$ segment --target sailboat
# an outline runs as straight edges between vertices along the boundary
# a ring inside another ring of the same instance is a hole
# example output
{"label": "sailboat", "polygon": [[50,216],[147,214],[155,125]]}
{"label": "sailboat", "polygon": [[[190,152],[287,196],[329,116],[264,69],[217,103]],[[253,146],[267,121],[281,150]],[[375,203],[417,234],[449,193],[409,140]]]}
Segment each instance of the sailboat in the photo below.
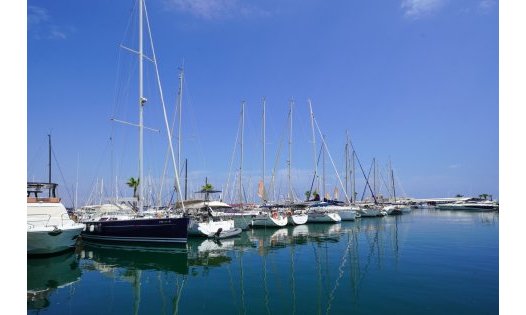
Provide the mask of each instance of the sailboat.
{"label": "sailboat", "polygon": [[[288,224],[290,218],[282,211],[283,207],[265,204],[259,207],[260,210],[258,214],[253,218],[252,223],[252,227],[282,227]],[[265,149],[265,132],[263,132],[263,146]],[[290,185],[290,156],[289,158],[289,187]],[[263,126],[265,127],[265,115],[263,115]],[[263,190],[262,194],[264,195],[264,182],[262,185]],[[263,150],[263,160],[265,156],[265,150]],[[265,108],[265,101],[263,105],[264,110]],[[289,140],[289,148],[290,146],[290,138]],[[289,196],[290,194],[290,186],[289,188]],[[265,114],[265,110],[263,111]],[[267,198],[263,198],[264,200]],[[289,152],[290,155],[290,149]],[[264,179],[264,173],[263,176]]]}
{"label": "sailboat", "polygon": [[[341,222],[342,219],[338,212],[333,209],[335,207],[328,207],[328,203],[321,203],[320,198],[318,193],[314,193],[314,200],[306,202],[308,218],[308,222],[319,223],[334,223]],[[315,121],[310,100],[308,100],[310,112],[311,123],[313,144],[314,160],[314,167],[315,172],[314,174],[314,180],[317,175],[317,166],[319,158],[316,160],[315,138],[314,125]],[[325,142],[322,135],[322,145],[320,155],[321,153],[325,154]],[[325,178],[325,174],[323,174],[323,178]]]}
{"label": "sailboat", "polygon": [[[152,243],[186,243],[187,241],[189,219],[185,217],[177,217],[171,216],[159,218],[153,217],[145,217],[143,213],[144,193],[144,186],[143,181],[138,186],[139,190],[137,211],[136,215],[124,218],[111,218],[110,220],[103,218],[97,220],[85,221],[86,226],[85,230],[81,233],[82,238],[91,241],[130,242],[135,243],[139,242]],[[143,94],[143,60],[145,57],[143,51],[143,17],[146,13],[146,8],[144,0],[139,0],[138,10],[139,16],[139,50],[137,53],[139,57],[139,94],[138,92],[139,112],[139,180],[143,179],[143,113],[144,106],[147,100]],[[171,135],[165,114],[165,121],[168,132],[167,133],[175,169],[175,160],[173,156],[173,149],[171,145]],[[153,53],[153,61],[157,71],[157,65],[155,57],[155,53]],[[178,174],[176,170],[175,174],[178,183]],[[153,41],[151,41],[151,47],[153,52]]]}

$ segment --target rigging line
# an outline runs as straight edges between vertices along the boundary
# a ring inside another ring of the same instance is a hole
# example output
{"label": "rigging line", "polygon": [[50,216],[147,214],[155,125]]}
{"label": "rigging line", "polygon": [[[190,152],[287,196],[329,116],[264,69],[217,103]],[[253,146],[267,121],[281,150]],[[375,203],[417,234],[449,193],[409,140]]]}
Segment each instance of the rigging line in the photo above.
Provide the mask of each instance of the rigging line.
{"label": "rigging line", "polygon": [[69,198],[70,198],[70,202],[74,203],[73,202],[73,200],[71,192],[68,188],[68,185],[66,185],[66,182],[64,177],[59,163],[58,164],[58,159],[57,159],[53,148],[51,148],[52,153],[55,161],[59,170],[60,176],[61,174],[62,180],[63,182],[67,193]]}
{"label": "rigging line", "polygon": [[[241,126],[241,122],[239,122],[238,129],[236,134],[236,138],[234,144],[234,151],[233,149],[230,165],[227,180],[225,188],[225,190],[227,193],[228,194],[229,192],[230,178],[232,173],[232,169],[236,151],[239,137],[240,133]],[[229,200],[226,198],[227,196],[231,198],[233,197],[233,193],[230,195],[229,195],[224,196],[224,200]]]}
{"label": "rigging line", "polygon": [[[345,191],[343,184],[336,169],[336,167],[333,160],[331,155],[327,144],[325,140],[325,138],[321,132],[321,131],[316,119],[313,117],[315,124],[320,135],[322,141],[325,147],[325,151],[326,151],[328,155],[332,165],[336,173],[336,175],[340,184],[341,187],[344,191],[347,202],[350,203],[350,200],[346,192]],[[325,191],[325,186],[324,189]]]}
{"label": "rigging line", "polygon": [[[120,69],[121,61],[121,55],[119,52],[117,55],[117,72],[115,77],[114,88],[114,104],[113,113],[114,115],[116,111],[118,95],[120,94],[118,90],[118,81],[119,76],[118,74]],[[121,40],[121,47],[124,42],[126,36],[129,32],[129,30],[133,21],[133,16],[135,16],[135,11],[137,7],[137,1],[134,1],[133,7],[130,11],[132,12],[129,16],[127,24]]]}
{"label": "rigging line", "polygon": [[[165,125],[167,130],[168,140],[170,145],[170,149],[172,157],[174,170],[178,170],[176,163],[174,154],[170,129],[167,116],[161,84],[157,65],[157,61],[155,52],[153,44],[153,40],[146,6],[143,2],[145,14],[147,27],[150,40],[150,44],[152,52],[157,80],[164,117]],[[181,190],[180,187],[179,176],[177,171],[175,171],[177,188],[178,190],[182,208],[184,213],[185,208]]]}
{"label": "rigging line", "polygon": [[[96,177],[98,182],[98,176],[102,162],[103,162],[106,152],[109,146],[109,143],[106,143],[106,145],[104,149],[98,164],[90,185],[92,187],[94,187],[94,184]],[[91,195],[88,201],[91,200]]]}
{"label": "rigging line", "polygon": [[359,158],[353,144],[351,139],[349,137],[349,142],[358,162],[358,163],[366,181],[366,186],[368,186],[370,190],[372,195],[376,205],[376,202],[377,204],[376,197],[373,192],[368,180],[368,177],[365,176],[365,173],[362,166]]}
{"label": "rigging line", "polygon": [[[164,181],[166,174],[167,167],[169,158],[169,155],[170,149],[168,145],[166,150],[164,166],[163,170],[160,184],[159,197],[159,205],[160,207],[162,191],[164,186]],[[172,126],[170,132],[172,133],[172,137],[173,137],[173,133],[175,129],[175,122],[179,108],[176,104],[175,109],[175,111],[172,120]],[[178,139],[179,142],[182,139]],[[177,171],[179,170],[174,170]],[[172,196],[173,198],[173,193]]]}
{"label": "rigging line", "polygon": [[[312,194],[312,190],[317,174],[315,169],[314,173],[309,192],[309,196],[313,195]],[[323,143],[320,147],[320,150],[318,155],[317,164],[318,165],[320,160],[323,148]]]}
{"label": "rigging line", "polygon": [[[395,180],[396,182],[400,188],[400,189],[402,192],[402,196],[406,197],[407,195],[401,183],[398,178],[397,176]],[[393,173],[394,175],[394,171],[393,169]]]}
{"label": "rigging line", "polygon": [[[197,150],[200,155],[202,159],[203,167],[205,170],[207,167],[207,155],[202,141],[203,137],[201,137],[200,132],[203,128],[198,128],[197,121],[203,121],[196,119],[195,114],[193,110],[195,107],[192,98],[191,90],[187,82],[188,78],[185,71],[183,83],[183,88],[185,91],[186,106],[184,107],[188,110],[185,112],[189,117],[192,122],[191,126],[192,126],[191,132],[195,137],[197,144]],[[183,68],[185,68],[184,63],[183,59]]]}
{"label": "rigging line", "polygon": [[[281,134],[282,136],[279,143],[274,165],[271,176],[271,181],[269,187],[269,192],[275,190],[275,177],[281,151],[285,137],[286,133],[285,132],[287,129],[287,122],[286,122],[282,130]],[[274,194],[274,201],[277,201],[275,193]]]}
{"label": "rigging line", "polygon": [[[373,165],[372,163],[368,173],[368,174],[366,179],[367,183],[370,176],[373,166]],[[364,186],[364,190],[361,197],[361,200],[364,200],[365,195],[367,187],[367,186],[368,185]]]}
{"label": "rigging line", "polygon": [[382,182],[386,188],[390,198],[391,196],[392,198],[392,194],[390,189],[381,171],[384,169],[380,169],[379,171],[380,177],[382,181]]}
{"label": "rigging line", "polygon": [[27,164],[30,165],[35,165],[34,162],[38,156],[38,152],[39,154],[40,152],[41,151],[43,146],[44,146],[44,142],[41,142],[40,146],[35,152],[32,158],[31,159],[30,163]]}

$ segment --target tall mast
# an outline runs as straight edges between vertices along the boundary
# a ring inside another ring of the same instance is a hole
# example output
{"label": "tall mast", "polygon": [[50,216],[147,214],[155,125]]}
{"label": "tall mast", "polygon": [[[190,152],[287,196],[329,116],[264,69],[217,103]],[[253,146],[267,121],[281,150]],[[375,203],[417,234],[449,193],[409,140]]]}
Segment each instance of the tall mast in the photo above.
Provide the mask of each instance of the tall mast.
{"label": "tall mast", "polygon": [[292,204],[293,198],[291,182],[291,163],[292,153],[291,149],[292,143],[292,116],[294,100],[292,99],[289,104],[289,148],[288,169],[288,194],[289,200]]}
{"label": "tall mast", "polygon": [[356,186],[355,167],[355,152],[353,147],[352,156],[352,166],[351,164],[352,170],[352,199],[355,204],[356,202]]}
{"label": "tall mast", "polygon": [[263,119],[262,134],[263,155],[262,176],[263,190],[263,194],[262,198],[264,203],[266,203],[266,199],[265,178],[265,166],[266,159],[265,161],[266,153],[266,98],[263,98],[263,116],[262,121]]}
{"label": "tall mast", "polygon": [[391,160],[389,160],[389,166],[391,174],[392,185],[394,201],[396,204],[396,198],[395,185],[393,169],[392,170]]}
{"label": "tall mast", "polygon": [[[314,116],[313,114],[311,101],[309,98],[308,103],[309,103],[310,115],[312,134],[313,154],[314,163],[314,167],[315,181],[318,174],[317,167],[316,140],[314,128]],[[317,185],[317,190],[320,195],[322,193],[319,189],[319,181],[316,181]]]}
{"label": "tall mast", "polygon": [[[348,196],[348,188],[349,170],[349,157],[348,138],[348,134],[346,130],[346,138],[345,149],[344,156],[345,154],[344,160],[345,158],[345,195]],[[347,202],[350,202],[350,200],[347,200]]]}
{"label": "tall mast", "polygon": [[139,212],[143,212],[143,191],[144,193],[143,184],[144,181],[143,176],[143,107],[146,101],[143,95],[143,0],[139,0],[139,64],[139,177],[138,182],[139,180],[138,189],[139,187],[138,202],[138,206]]}
{"label": "tall mast", "polygon": [[185,159],[185,179],[184,196],[184,200],[187,200],[187,190],[188,174],[188,159]]}
{"label": "tall mast", "polygon": [[74,207],[75,211],[77,209],[78,199],[78,178],[79,160],[79,154],[77,154],[77,164],[76,175],[76,179],[75,194]]}
{"label": "tall mast", "polygon": [[322,183],[323,193],[324,199],[326,196],[326,188],[325,165],[325,135],[322,135]]}
{"label": "tall mast", "polygon": [[184,66],[180,69],[179,80],[178,105],[179,113],[179,117],[178,138],[178,154],[177,165],[181,165],[181,156],[182,134],[182,102],[183,90],[184,70]]}
{"label": "tall mast", "polygon": [[[51,146],[51,136],[52,135],[48,134],[48,183],[52,184],[51,183]],[[48,197],[51,197],[51,187],[48,191]]]}
{"label": "tall mast", "polygon": [[377,195],[376,178],[376,161],[374,157],[373,160],[373,191],[375,196]]}
{"label": "tall mast", "polygon": [[242,181],[242,177],[243,157],[243,146],[244,126],[244,115],[245,101],[242,101],[241,120],[241,125],[240,154],[240,159],[239,180],[239,191],[240,205],[241,209],[243,208],[242,203],[243,205],[243,200],[242,195],[243,197]]}

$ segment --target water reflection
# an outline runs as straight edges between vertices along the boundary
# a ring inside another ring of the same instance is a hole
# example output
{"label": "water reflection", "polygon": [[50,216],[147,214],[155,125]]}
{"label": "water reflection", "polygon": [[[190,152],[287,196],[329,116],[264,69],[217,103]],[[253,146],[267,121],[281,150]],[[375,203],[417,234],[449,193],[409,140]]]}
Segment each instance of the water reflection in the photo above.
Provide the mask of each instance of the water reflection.
{"label": "water reflection", "polygon": [[[477,247],[470,248],[464,245],[452,247],[452,241],[462,234],[464,243],[468,240],[463,221],[469,222],[481,233],[473,233],[474,240],[485,241],[488,247],[488,236],[488,225],[498,225],[498,213],[446,213],[423,209],[407,215],[370,218],[332,224],[312,224],[274,229],[257,229],[245,231],[235,238],[217,241],[210,239],[191,239],[182,247],[145,248],[82,244],[77,250],[78,256],[69,256],[77,265],[64,263],[69,270],[77,272],[75,279],[88,279],[76,285],[79,304],[86,303],[85,299],[99,300],[113,294],[116,298],[107,298],[114,306],[100,305],[100,313],[151,314],[206,314],[213,312],[232,314],[305,314],[380,313],[387,311],[376,301],[379,295],[386,304],[396,304],[398,311],[407,310],[402,302],[419,295],[418,286],[427,285],[426,290],[438,294],[459,276],[468,279],[470,274],[459,273],[463,260],[454,260],[467,252],[491,259],[499,254],[490,247],[487,254],[477,241]],[[479,271],[491,275],[491,264],[487,268],[481,262]],[[30,272],[28,259],[28,279],[39,279]],[[208,292],[213,292],[213,298],[203,298]],[[469,271],[477,261],[469,260]],[[55,284],[44,288],[61,287]],[[96,298],[90,294],[101,292]],[[45,308],[45,299],[39,299]],[[447,233],[455,235],[447,239]],[[78,269],[79,258],[82,271]],[[61,263],[53,263],[58,268]],[[52,307],[58,304],[53,300]]]}
{"label": "water reflection", "polygon": [[54,291],[59,288],[64,288],[71,285],[79,280],[81,276],[81,270],[79,267],[79,261],[77,256],[73,251],[72,251],[49,257],[45,257],[31,258],[27,260],[27,308],[36,310],[48,308],[50,304],[49,298]]}
{"label": "water reflection", "polygon": [[120,269],[133,270],[156,270],[173,271],[179,274],[188,274],[188,265],[187,261],[188,253],[186,246],[146,246],[142,247],[136,246],[124,246],[84,242],[80,246],[80,257],[87,260],[83,268],[89,270],[96,270],[109,275],[115,273]]}

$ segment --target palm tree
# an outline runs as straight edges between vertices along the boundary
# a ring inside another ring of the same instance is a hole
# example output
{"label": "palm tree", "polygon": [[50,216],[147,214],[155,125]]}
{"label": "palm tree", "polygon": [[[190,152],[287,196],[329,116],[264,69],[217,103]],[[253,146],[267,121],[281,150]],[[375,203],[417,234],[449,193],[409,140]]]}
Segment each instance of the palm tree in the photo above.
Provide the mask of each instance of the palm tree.
{"label": "palm tree", "polygon": [[208,183],[206,183],[206,184],[202,186],[202,191],[207,192],[213,190],[213,188],[212,184]]}
{"label": "palm tree", "polygon": [[485,193],[484,194],[480,194],[479,197],[480,198],[484,198],[482,199],[487,200],[487,197],[490,195]]}
{"label": "palm tree", "polygon": [[205,201],[209,201],[209,195],[211,191],[212,193],[214,189],[212,185],[206,181],[205,183],[206,184],[202,186],[201,191],[203,193],[205,193]]}
{"label": "palm tree", "polygon": [[137,198],[137,194],[136,196],[138,185],[139,187],[140,179],[137,179],[137,181],[134,177],[130,177],[130,178],[127,183],[127,185],[131,188],[133,188],[133,197],[136,198]]}

